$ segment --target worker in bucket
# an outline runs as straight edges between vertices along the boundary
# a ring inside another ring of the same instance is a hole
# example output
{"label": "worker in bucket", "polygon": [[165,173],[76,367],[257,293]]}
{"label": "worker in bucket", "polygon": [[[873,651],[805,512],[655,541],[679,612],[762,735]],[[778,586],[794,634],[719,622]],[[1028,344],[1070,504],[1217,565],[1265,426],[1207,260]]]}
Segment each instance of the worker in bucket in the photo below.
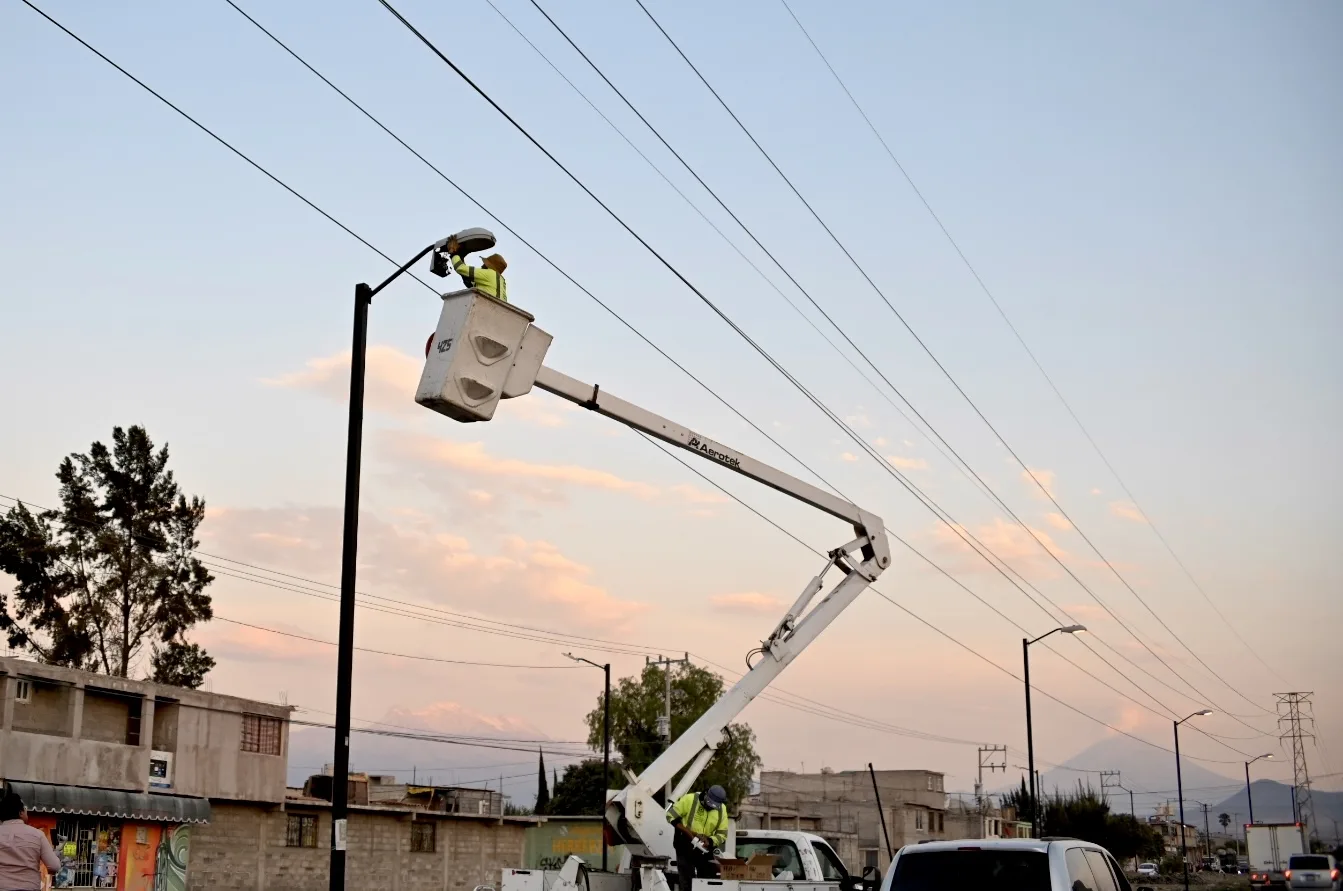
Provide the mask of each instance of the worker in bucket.
{"label": "worker in bucket", "polygon": [[503,274],[508,265],[505,260],[498,252],[483,259],[481,268],[470,267],[458,253],[459,245],[456,236],[449,238],[446,246],[450,257],[453,269],[462,277],[467,287],[480,291],[503,302],[507,302],[507,286]]}
{"label": "worker in bucket", "polygon": [[691,792],[679,798],[667,812],[667,820],[675,826],[674,842],[680,891],[691,891],[693,878],[712,878],[718,876],[714,860],[726,842],[729,821],[726,792],[720,785],[714,785],[701,793]]}

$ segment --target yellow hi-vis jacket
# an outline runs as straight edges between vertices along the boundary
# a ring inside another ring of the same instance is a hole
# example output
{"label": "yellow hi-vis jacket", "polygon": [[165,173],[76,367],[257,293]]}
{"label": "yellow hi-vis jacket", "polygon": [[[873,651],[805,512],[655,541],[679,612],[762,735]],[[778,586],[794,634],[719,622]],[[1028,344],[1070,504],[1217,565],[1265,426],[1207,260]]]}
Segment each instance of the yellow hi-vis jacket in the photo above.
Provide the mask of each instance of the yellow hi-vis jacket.
{"label": "yellow hi-vis jacket", "polygon": [[460,256],[454,254],[451,258],[454,270],[461,276],[468,288],[473,288],[507,303],[507,287],[504,278],[493,270],[485,267],[472,267],[466,264]]}
{"label": "yellow hi-vis jacket", "polygon": [[715,809],[707,809],[701,801],[698,793],[691,792],[679,798],[668,812],[668,821],[674,823],[680,822],[693,833],[708,836],[713,840],[714,847],[720,848],[726,843],[729,817],[726,805],[721,805]]}

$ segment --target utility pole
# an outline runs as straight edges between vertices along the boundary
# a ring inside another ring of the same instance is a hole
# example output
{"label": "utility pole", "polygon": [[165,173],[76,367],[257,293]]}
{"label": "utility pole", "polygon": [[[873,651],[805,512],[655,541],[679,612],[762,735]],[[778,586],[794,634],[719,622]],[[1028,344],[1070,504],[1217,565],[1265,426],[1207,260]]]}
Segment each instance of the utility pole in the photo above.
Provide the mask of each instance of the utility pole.
{"label": "utility pole", "polygon": [[1117,789],[1122,789],[1121,771],[1098,771],[1100,782],[1103,803],[1108,804],[1108,790],[1112,788]]}
{"label": "utility pole", "polygon": [[[660,654],[656,661],[646,657],[646,664],[657,665],[665,668],[665,694],[664,715],[659,720],[659,732],[664,744],[664,751],[672,744],[671,723],[671,674],[673,665],[682,664],[689,664],[688,652],[684,657],[680,659],[664,659]],[[671,779],[668,780],[664,788],[664,807],[670,807],[673,803],[670,799],[672,787]]]}
{"label": "utility pole", "polygon": [[1211,839],[1209,817],[1209,804],[1200,802],[1203,809],[1205,820],[1205,846],[1204,857],[1211,856]]}
{"label": "utility pole", "polygon": [[[983,784],[983,770],[988,769],[991,773],[998,770],[1006,772],[1007,768],[1007,745],[993,745],[978,747],[978,771],[975,792],[977,803],[980,810],[982,837],[988,838],[987,828],[985,825],[988,807]],[[997,760],[1001,756],[1001,763]]]}
{"label": "utility pole", "polygon": [[1313,692],[1276,693],[1280,727],[1283,731],[1281,739],[1291,741],[1293,757],[1293,808],[1296,820],[1304,824],[1308,838],[1318,838],[1309,777],[1305,753],[1305,740],[1314,740],[1314,723],[1312,699]]}

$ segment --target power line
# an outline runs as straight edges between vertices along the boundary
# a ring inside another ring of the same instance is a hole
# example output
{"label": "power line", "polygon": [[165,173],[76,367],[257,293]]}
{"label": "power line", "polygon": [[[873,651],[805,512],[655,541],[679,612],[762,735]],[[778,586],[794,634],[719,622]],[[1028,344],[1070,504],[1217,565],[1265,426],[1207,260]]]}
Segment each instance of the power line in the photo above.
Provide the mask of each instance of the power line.
{"label": "power line", "polygon": [[[1269,713],[1215,671],[1175,633],[1063,509],[1050,491],[1035,475],[964,390],[829,226],[782,170],[741,120],[648,9],[643,0],[634,0],[644,13],[784,181],[909,333],[976,414],[1078,534],[1119,580],[1162,626],[1177,641],[1210,673],[1222,683],[1253,706]],[[1046,546],[1029,526],[1021,524],[1037,542],[1105,611],[1155,658],[1193,690],[1209,702],[1217,704],[1181,674],[1152,648],[1139,634],[1132,629]],[[1247,724],[1253,730],[1259,730]]]}
{"label": "power line", "polygon": [[[405,659],[477,667],[524,669],[568,669],[578,667],[567,665],[544,665],[497,663],[459,660],[410,654],[355,646],[356,651]],[[286,637],[333,647],[338,645],[334,642],[320,639],[241,621],[215,614],[211,617],[211,621],[219,621]]]}
{"label": "power line", "polygon": [[[740,250],[520,29],[491,3],[491,6],[838,353],[903,417],[951,463],[997,505],[1009,514],[1011,518],[1036,540],[1035,541],[1041,547],[1073,577],[1074,581],[1086,588],[1086,587],[1039,538],[1030,527],[993,490],[811,295],[774,254],[758,239],[752,231],[609,78],[573,39],[549,14],[536,0],[530,2],[578,54],[673,155],[734,221],[770,259],[905,404],[926,425],[936,439],[931,438],[907,414],[870,380],[852,361],[751,261]],[[915,484],[912,489],[918,489],[917,494],[911,490],[912,480],[897,473],[896,477],[907,490],[925,503],[951,530],[965,541],[968,530],[928,503],[931,501]],[[993,567],[1015,587],[1021,590],[1021,586],[1007,576],[1004,568],[1052,606],[1076,623],[1076,619],[990,550],[988,552],[1003,565]],[[1124,660],[1155,681],[1182,696],[1189,695],[1176,689],[1097,636],[1099,642],[1117,656]],[[865,441],[861,441],[851,429],[845,429],[846,425],[840,425],[880,466],[889,473],[889,460],[882,457]],[[1082,645],[1122,677],[1131,682],[1133,681],[1101,655],[1087,642]],[[1176,713],[1135,683],[1134,686],[1173,715]],[[979,539],[971,534],[969,537],[974,539],[975,544],[970,546],[975,550],[988,550]],[[1020,592],[1046,613],[1050,614],[1024,591]]]}
{"label": "power line", "polygon": [[[982,548],[982,543],[952,518],[934,502],[929,499],[906,477],[881,458],[874,448],[859,436],[835,413],[812,393],[771,355],[753,339],[734,321],[640,235],[574,174],[552,153],[547,149],[489,95],[467,75],[430,40],[386,0],[378,0],[396,19],[478,94],[497,111],[554,164],[572,181],[600,206],[604,211],[633,237],[716,314],[772,366],[778,371],[824,414],[845,432],[877,461],[880,466],[889,473],[936,515],[957,535],[969,545],[969,539],[973,539]],[[1134,635],[1158,660],[1166,664],[1164,660],[1141,639]],[[1086,585],[1059,560],[1061,566],[1080,584],[1086,589]],[[1033,531],[1023,524],[1024,528],[1044,547]],[[1005,572],[990,561],[994,568],[1007,577]],[[1168,668],[1183,680],[1182,676],[1167,664]],[[1088,592],[1099,602],[1099,598],[1087,588]],[[1020,586],[1009,578],[1010,582],[1020,590]],[[1119,651],[1110,646],[1113,651],[1122,656]],[[769,437],[772,442],[777,442],[773,437]],[[1186,680],[1191,689],[1196,689]],[[1122,627],[1122,621],[1115,617]],[[1050,552],[1054,559],[1059,559]],[[1251,726],[1251,730],[1259,730]],[[908,543],[901,541],[908,547]]]}
{"label": "power line", "polygon": [[[252,166],[264,173],[271,179],[284,187],[288,191],[298,197],[315,210],[316,210],[329,220],[336,224],[345,231],[355,237],[367,246],[376,251],[377,249],[375,248],[361,237],[360,237],[347,227],[343,224],[340,223],[324,211],[323,211],[310,201],[294,190],[286,184],[285,184],[272,174],[267,171],[262,167],[254,161],[225,141],[220,137],[219,137],[203,125],[169,101],[160,94],[158,93],[128,72],[126,70],[98,51],[86,42],[70,31],[58,22],[57,22],[41,10],[35,6],[28,0],[24,0],[25,4],[29,6],[33,9],[40,14],[50,22],[55,25],[68,35],[74,39],[86,48],[93,52],[106,62],[114,67],[121,73],[126,76],[144,89],[149,92],[161,101],[168,105],[175,111],[202,130],[228,148],[234,153],[238,155],[248,162]],[[768,358],[771,362],[773,364],[792,381],[803,391],[805,395],[807,395],[817,404],[818,408],[820,408],[838,422],[842,424],[842,421],[838,421],[829,410],[828,408],[827,408],[817,400],[803,387],[793,378],[780,366],[770,357],[757,345],[747,337],[746,339],[759,351]],[[980,655],[970,648],[964,644],[932,625],[921,618],[915,615],[907,610],[904,610],[909,614],[916,619],[949,639],[976,655]],[[731,325],[745,338],[744,332],[728,319],[714,306],[715,311],[719,313],[724,319],[726,321]],[[428,43],[427,39],[414,30],[413,26],[411,26],[402,19],[403,23],[404,23],[415,33],[419,36],[421,40]],[[1093,720],[1100,720],[1092,718],[1084,713],[1065,703],[1061,703],[1066,707],[1070,708],[1087,717]],[[435,52],[448,64],[456,70],[450,61],[447,60],[445,56],[444,56],[435,49]],[[279,587],[283,590],[295,590],[276,585],[273,583],[269,583],[273,587]],[[981,655],[980,658],[984,658],[992,664],[995,664],[995,667],[999,667],[1000,669],[1005,671],[1005,669],[1001,669],[1001,667],[992,662]],[[693,289],[695,287],[682,277],[682,280]],[[392,612],[392,614],[400,614],[405,615],[405,614],[387,610],[378,610],[381,611],[388,612]],[[906,609],[898,604],[896,605],[894,601],[890,601],[894,604],[899,608],[903,610]],[[296,590],[296,593],[312,593],[307,591]],[[393,11],[395,13],[388,4],[386,4],[384,0],[383,5],[388,6],[389,10]],[[407,616],[410,617],[423,619],[423,616]],[[668,268],[672,268],[669,263],[668,265],[664,259],[663,264],[668,266]],[[1048,694],[1041,691],[1043,695],[1045,695],[1050,698],[1054,698]],[[372,608],[376,610],[379,608],[364,605],[368,608]],[[633,233],[633,230],[628,230],[638,238],[637,234]],[[701,293],[701,298],[708,302],[706,297],[705,299]],[[379,252],[381,256],[387,257],[386,255]],[[642,242],[642,239],[638,239],[643,243],[646,245],[646,242]],[[1203,760],[1215,760],[1213,759],[1200,759]],[[657,255],[655,251],[654,253],[661,259],[660,255]],[[1156,744],[1146,743],[1152,746]],[[542,149],[543,153],[545,151],[543,147]],[[478,628],[474,630],[483,630]],[[1010,675],[1012,672],[1006,672]],[[324,596],[322,595],[313,595],[316,596]],[[588,194],[592,194],[590,190]],[[399,13],[397,18],[400,18]],[[491,99],[491,104],[494,104]],[[538,143],[538,148],[541,148]],[[450,623],[442,623],[445,624],[452,624]],[[429,44],[431,47],[432,49],[432,44]],[[696,292],[698,295],[699,293],[697,290]],[[710,304],[712,307],[713,305],[711,302]],[[1118,731],[1122,733],[1125,731]],[[1156,747],[1161,748],[1160,745]],[[475,88],[479,91],[478,87]],[[1145,740],[1142,742],[1147,743]],[[330,599],[329,597],[324,599]],[[497,104],[495,107],[498,108]],[[1113,729],[1118,729],[1116,728],[1110,728]],[[1124,734],[1127,735],[1132,735],[1130,734]],[[944,574],[946,572],[943,570]],[[1138,737],[1133,737],[1136,739]],[[471,85],[474,87],[474,84]],[[555,162],[558,164],[558,161]],[[569,175],[572,177],[572,174]],[[679,273],[676,274],[679,276]],[[525,129],[523,132],[525,133]],[[595,198],[595,194],[593,197]],[[649,249],[651,250],[651,246]],[[600,201],[599,199],[596,200]]]}
{"label": "power line", "polygon": [[938,227],[1053,392],[1140,515],[1182,571],[1226,626],[1257,661],[1281,680],[1286,680],[1262,658],[1258,648],[1251,646],[1219,608],[1145,511],[1047,371],[947,227],[895,154],[871,119],[786,0],[779,0],[790,16],[882,146],[886,153]]}

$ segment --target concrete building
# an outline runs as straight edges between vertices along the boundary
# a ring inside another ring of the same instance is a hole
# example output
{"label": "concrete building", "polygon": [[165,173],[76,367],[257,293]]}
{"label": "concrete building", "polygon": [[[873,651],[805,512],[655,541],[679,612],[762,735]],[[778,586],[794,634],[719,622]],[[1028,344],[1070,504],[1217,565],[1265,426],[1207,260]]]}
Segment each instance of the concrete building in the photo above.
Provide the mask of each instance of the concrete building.
{"label": "concrete building", "polygon": [[1009,837],[1028,834],[1029,827],[995,806],[949,803],[942,773],[923,770],[883,770],[874,772],[881,803],[879,810],[872,775],[867,771],[824,771],[806,774],[783,771],[763,771],[759,780],[760,792],[742,806],[742,825],[746,827],[797,829],[813,832],[828,840],[853,874],[869,867],[888,869],[887,838],[892,852],[905,845],[942,839]]}
{"label": "concrete building", "polygon": [[1191,863],[1196,861],[1201,851],[1200,829],[1192,824],[1181,824],[1173,806],[1168,803],[1158,806],[1155,813],[1147,818],[1148,825],[1157,829],[1161,833],[1167,856],[1179,856],[1181,852],[1181,835]]}
{"label": "concrete building", "polygon": [[[0,777],[26,800],[33,825],[47,832],[64,864],[52,883],[59,888],[102,888],[117,891],[323,891],[328,887],[331,776],[314,777],[304,790],[285,788],[291,707],[98,675],[11,658],[0,658]],[[537,820],[502,816],[503,798],[498,791],[453,787],[399,785],[386,777],[352,774],[347,874],[349,887],[423,891],[469,891],[478,884],[496,886],[503,868],[523,863],[525,830]]]}

